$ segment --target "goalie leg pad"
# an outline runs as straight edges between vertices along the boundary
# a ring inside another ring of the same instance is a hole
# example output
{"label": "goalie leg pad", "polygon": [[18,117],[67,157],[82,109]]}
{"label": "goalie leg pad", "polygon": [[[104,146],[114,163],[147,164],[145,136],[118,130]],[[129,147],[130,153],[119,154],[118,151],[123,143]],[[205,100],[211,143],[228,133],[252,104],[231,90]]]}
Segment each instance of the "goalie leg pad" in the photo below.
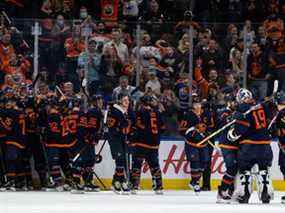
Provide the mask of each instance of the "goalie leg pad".
{"label": "goalie leg pad", "polygon": [[252,184],[252,176],[250,171],[242,171],[240,175],[237,187],[237,198],[240,204],[241,203],[248,203],[250,197],[253,191]]}
{"label": "goalie leg pad", "polygon": [[274,193],[268,170],[262,170],[258,172],[257,177],[257,186],[259,199],[264,203],[269,203],[274,197]]}

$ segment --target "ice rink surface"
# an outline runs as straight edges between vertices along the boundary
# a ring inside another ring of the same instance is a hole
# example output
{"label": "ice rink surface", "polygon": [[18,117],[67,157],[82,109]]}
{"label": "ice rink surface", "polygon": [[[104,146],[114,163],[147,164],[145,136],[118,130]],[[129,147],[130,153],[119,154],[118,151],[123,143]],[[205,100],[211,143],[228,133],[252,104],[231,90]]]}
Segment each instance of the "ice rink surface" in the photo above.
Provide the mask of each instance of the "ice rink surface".
{"label": "ice rink surface", "polygon": [[260,213],[285,213],[285,204],[280,203],[281,196],[285,194],[284,192],[276,192],[274,201],[270,204],[261,204],[258,200],[256,191],[250,201],[250,204],[216,204],[216,192],[201,192],[200,196],[195,196],[192,191],[165,191],[164,195],[155,195],[150,191],[143,191],[136,195],[116,195],[110,191],[106,191],[106,192],[78,194],[71,194],[68,192],[0,192],[0,213],[33,213],[37,212],[42,213],[56,213],[60,212],[69,213],[150,213],[211,213],[215,212],[222,213],[235,213],[239,212]]}

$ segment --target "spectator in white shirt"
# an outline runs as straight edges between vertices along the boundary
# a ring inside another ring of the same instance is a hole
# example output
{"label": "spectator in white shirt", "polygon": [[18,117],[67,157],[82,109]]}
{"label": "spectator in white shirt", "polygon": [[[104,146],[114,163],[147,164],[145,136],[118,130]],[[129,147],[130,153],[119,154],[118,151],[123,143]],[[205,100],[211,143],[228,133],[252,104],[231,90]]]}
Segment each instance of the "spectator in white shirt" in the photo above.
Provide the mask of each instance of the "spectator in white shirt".
{"label": "spectator in white shirt", "polygon": [[130,98],[132,96],[132,92],[135,90],[135,87],[129,85],[129,81],[127,76],[121,76],[119,80],[119,86],[114,89],[112,95],[112,100],[115,101],[118,99],[118,95],[121,93],[128,94]]}

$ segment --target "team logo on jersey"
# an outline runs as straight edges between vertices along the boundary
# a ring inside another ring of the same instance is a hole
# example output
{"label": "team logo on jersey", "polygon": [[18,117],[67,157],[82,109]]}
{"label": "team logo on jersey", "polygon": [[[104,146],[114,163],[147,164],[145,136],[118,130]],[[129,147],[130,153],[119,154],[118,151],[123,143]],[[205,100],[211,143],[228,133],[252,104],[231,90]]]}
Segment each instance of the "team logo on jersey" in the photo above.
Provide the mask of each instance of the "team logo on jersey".
{"label": "team logo on jersey", "polygon": [[181,87],[183,88],[179,89],[179,98],[182,100],[187,100],[189,96],[189,88],[187,87]]}

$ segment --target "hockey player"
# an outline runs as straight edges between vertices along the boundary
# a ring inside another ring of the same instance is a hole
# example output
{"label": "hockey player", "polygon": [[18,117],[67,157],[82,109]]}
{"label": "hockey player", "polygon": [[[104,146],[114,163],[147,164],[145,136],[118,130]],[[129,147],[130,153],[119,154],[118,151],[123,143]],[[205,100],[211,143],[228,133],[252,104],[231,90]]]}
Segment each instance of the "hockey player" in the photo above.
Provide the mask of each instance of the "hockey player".
{"label": "hockey player", "polygon": [[28,160],[30,160],[30,157],[33,156],[35,169],[37,171],[40,181],[40,187],[46,187],[47,185],[47,177],[46,168],[47,168],[44,150],[44,147],[40,140],[40,130],[38,127],[38,112],[35,107],[34,98],[29,96],[25,105],[26,127],[26,132],[27,132],[26,136],[27,146],[28,156]]}
{"label": "hockey player", "polygon": [[23,183],[23,175],[24,177],[23,168],[23,161],[22,163],[23,150],[25,149],[25,145],[23,137],[25,130],[24,120],[21,116],[17,107],[16,102],[17,104],[15,97],[11,97],[6,100],[5,108],[4,112],[1,118],[3,126],[4,124],[6,134],[5,139],[5,160],[7,168],[7,172],[6,174],[7,178],[7,182],[4,186],[5,190],[10,190],[14,191],[18,190],[22,190],[24,186]]}
{"label": "hockey player", "polygon": [[[214,129],[216,127],[215,118],[215,114],[212,108],[211,104],[207,103],[209,102],[205,102],[203,103],[202,104],[202,111],[201,118],[203,122],[206,126],[205,135],[207,135],[211,133]],[[209,144],[207,144],[210,158],[209,159],[208,163],[207,161],[203,172],[203,184],[201,190],[204,191],[210,191],[211,189],[211,183],[210,185],[211,179],[211,157],[214,150],[212,146]]]}
{"label": "hockey player", "polygon": [[119,194],[123,193],[128,195],[130,191],[128,184],[128,179],[129,169],[127,164],[128,162],[127,157],[128,151],[127,142],[127,137],[128,131],[130,127],[130,122],[127,114],[129,106],[129,98],[127,94],[122,93],[118,95],[118,103],[112,105],[108,114],[107,120],[108,132],[108,141],[110,146],[112,157],[115,162],[115,172],[113,176],[112,185],[114,192]]}
{"label": "hockey player", "polygon": [[62,191],[64,190],[63,183],[63,179],[61,173],[61,158],[63,158],[66,147],[66,144],[63,144],[62,137],[62,129],[61,124],[62,118],[60,113],[59,104],[57,98],[58,97],[54,97],[49,101],[48,105],[49,103],[47,114],[46,141],[45,139],[48,160],[48,164],[52,181],[51,189],[52,187],[58,191]]}
{"label": "hockey player", "polygon": [[131,175],[132,193],[136,193],[139,187],[141,171],[142,163],[143,165],[144,160],[148,163],[152,177],[153,186],[152,187],[156,194],[162,194],[163,192],[162,175],[159,163],[159,153],[158,153],[160,141],[160,136],[162,131],[164,127],[162,120],[162,115],[157,105],[155,100],[150,96],[144,96],[140,99],[142,104],[136,114],[136,141],[133,141],[132,147],[134,147],[133,154],[132,170]]}
{"label": "hockey player", "polygon": [[239,140],[240,149],[238,156],[238,163],[240,175],[240,184],[238,187],[238,193],[237,200],[241,203],[248,203],[250,197],[252,192],[252,177],[251,170],[254,165],[257,164],[259,169],[257,176],[258,194],[260,200],[264,203],[269,203],[272,198],[273,200],[273,189],[271,185],[271,181],[269,175],[269,168],[272,162],[273,156],[270,144],[272,139],[267,128],[268,127],[268,123],[267,119],[271,116],[268,107],[264,104],[260,104],[255,106],[255,102],[250,91],[242,88],[238,92],[236,96],[237,103],[239,104],[238,111],[243,112],[237,120],[232,128],[228,131],[227,138],[234,143],[235,141]]}
{"label": "hockey player", "polygon": [[[237,162],[238,152],[239,147],[237,142],[233,142],[228,140],[227,137],[227,132],[225,132],[220,135],[218,139],[225,165],[226,169],[226,173],[224,175],[222,179],[221,184],[218,188],[217,204],[218,203],[229,203],[231,199],[232,195],[234,191],[234,183],[238,170],[238,166]],[[233,119],[234,119],[235,102],[233,100],[229,99],[226,106],[217,112],[217,128],[221,128]]]}
{"label": "hockey player", "polygon": [[209,152],[207,144],[197,145],[197,144],[204,136],[206,129],[206,124],[202,121],[201,117],[202,113],[202,107],[201,103],[195,102],[191,111],[185,113],[182,119],[179,124],[180,133],[185,137],[185,152],[187,159],[190,163],[191,171],[191,181],[189,185],[194,191],[197,195],[200,191],[200,180],[205,167],[210,160]]}
{"label": "hockey player", "polygon": [[87,139],[88,145],[87,143],[87,148],[82,156],[84,156],[84,171],[83,173],[84,187],[86,191],[100,191],[100,187],[98,186],[93,182],[94,176],[93,168],[95,163],[95,145],[97,145],[99,141],[102,137],[106,137],[102,134],[104,134],[103,125],[103,113],[102,113],[104,101],[103,103],[103,97],[100,95],[93,95],[91,101],[90,106],[87,113]]}
{"label": "hockey player", "polygon": [[0,92],[0,188],[2,188],[2,185],[6,184],[6,173],[5,156],[5,142],[6,130],[4,121],[5,109],[5,99],[3,93],[4,92]]}
{"label": "hockey player", "polygon": [[[280,169],[283,175],[285,181],[285,94],[283,93],[279,95],[278,102],[278,112],[275,123],[276,128],[278,137],[280,150],[279,153],[279,163]],[[285,205],[285,196],[284,196],[280,199],[282,199],[282,203],[284,203]]]}

